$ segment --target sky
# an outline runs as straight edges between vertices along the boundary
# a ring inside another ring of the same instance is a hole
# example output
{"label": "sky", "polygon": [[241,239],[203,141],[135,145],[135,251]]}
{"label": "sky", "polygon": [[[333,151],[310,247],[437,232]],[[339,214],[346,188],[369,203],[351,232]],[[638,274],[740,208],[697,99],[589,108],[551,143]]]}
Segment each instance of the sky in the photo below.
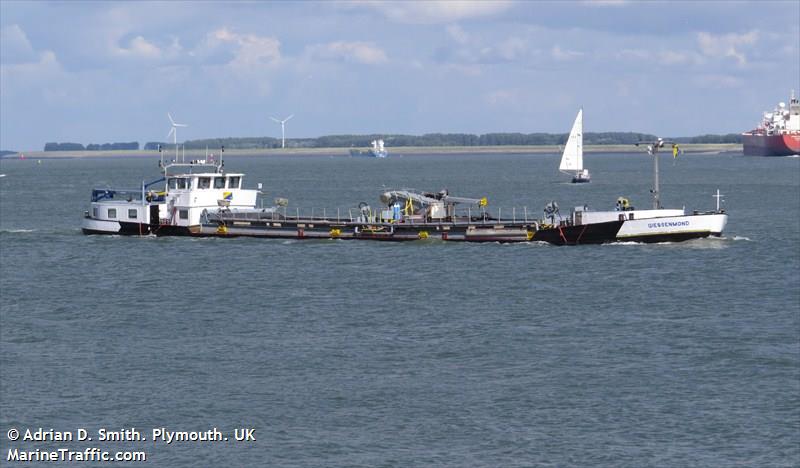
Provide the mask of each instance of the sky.
{"label": "sky", "polygon": [[567,133],[579,108],[583,108],[585,132],[632,131],[667,136],[691,136],[712,133],[736,133],[754,128],[763,112],[789,99],[790,89],[800,94],[800,0],[748,2],[702,1],[645,2],[620,0],[559,2],[499,0],[488,2],[475,1],[381,2],[372,1],[290,2],[37,2],[0,0],[0,150],[41,150],[46,142],[92,143],[166,141],[170,125],[167,114],[190,126],[179,129],[179,140],[221,137],[280,137],[280,125],[269,119],[295,115],[286,125],[286,138],[337,134],[541,132]]}

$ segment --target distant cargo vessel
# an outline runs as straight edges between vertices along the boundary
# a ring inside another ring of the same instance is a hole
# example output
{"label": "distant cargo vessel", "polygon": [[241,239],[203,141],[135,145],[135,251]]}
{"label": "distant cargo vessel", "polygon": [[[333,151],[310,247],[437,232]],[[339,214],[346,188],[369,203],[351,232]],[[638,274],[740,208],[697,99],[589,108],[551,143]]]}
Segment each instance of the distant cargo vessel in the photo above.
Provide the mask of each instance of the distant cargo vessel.
{"label": "distant cargo vessel", "polygon": [[378,139],[371,142],[372,147],[368,150],[350,149],[350,156],[365,156],[379,158],[385,158],[388,156],[388,152],[385,148],[383,139]]}
{"label": "distant cargo vessel", "polygon": [[763,156],[784,156],[800,154],[800,100],[797,99],[792,91],[788,108],[782,101],[772,112],[764,112],[762,121],[755,129],[742,134],[743,151],[744,155]]}

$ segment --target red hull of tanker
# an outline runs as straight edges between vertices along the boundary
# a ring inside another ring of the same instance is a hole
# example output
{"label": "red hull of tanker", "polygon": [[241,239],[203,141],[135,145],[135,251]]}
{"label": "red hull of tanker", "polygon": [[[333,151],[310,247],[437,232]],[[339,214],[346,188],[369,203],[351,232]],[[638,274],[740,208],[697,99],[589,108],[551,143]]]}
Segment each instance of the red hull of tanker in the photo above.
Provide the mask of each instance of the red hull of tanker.
{"label": "red hull of tanker", "polygon": [[787,156],[800,154],[800,134],[767,135],[761,134],[749,134],[747,133],[742,135],[743,151],[744,155],[763,156]]}

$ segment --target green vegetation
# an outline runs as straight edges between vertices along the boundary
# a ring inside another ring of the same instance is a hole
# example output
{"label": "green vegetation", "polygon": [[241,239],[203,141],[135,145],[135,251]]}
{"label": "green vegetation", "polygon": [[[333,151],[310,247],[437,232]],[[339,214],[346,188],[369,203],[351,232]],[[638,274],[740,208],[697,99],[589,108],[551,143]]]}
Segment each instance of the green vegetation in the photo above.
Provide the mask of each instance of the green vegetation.
{"label": "green vegetation", "polygon": [[44,151],[81,151],[85,150],[84,144],[76,143],[65,143],[47,142],[44,147]]}
{"label": "green vegetation", "polygon": [[[330,135],[313,138],[295,138],[286,140],[286,147],[291,148],[362,148],[370,146],[372,140],[383,139],[387,147],[446,147],[455,146],[462,147],[485,146],[523,146],[564,145],[569,134],[533,133],[529,134],[517,133],[491,133],[482,135],[453,133],[434,133],[416,136],[399,134],[341,135]],[[254,138],[227,138],[192,140],[184,142],[186,149],[218,148],[222,146],[229,149],[269,149],[280,148],[280,139],[264,137]],[[655,139],[655,135],[631,132],[611,132],[593,133],[584,133],[584,145],[627,145]],[[741,143],[741,137],[738,133],[726,135],[706,135],[691,137],[669,138],[682,143]],[[144,149],[157,149],[159,143],[148,143]],[[161,143],[163,149],[174,148],[172,144]]]}
{"label": "green vegetation", "polygon": [[139,143],[137,142],[119,143],[89,144],[84,147],[81,143],[65,143],[47,142],[44,147],[44,151],[98,151],[121,150],[139,150]]}
{"label": "green vegetation", "polygon": [[[343,135],[330,135],[313,138],[295,138],[286,140],[287,148],[302,149],[325,148],[364,148],[370,146],[372,140],[383,139],[388,147],[463,147],[564,145],[569,134],[531,133],[491,133],[480,135],[456,133],[433,133],[416,136],[399,134]],[[269,137],[254,137],[230,138],[191,139],[182,144],[188,150],[216,149],[222,147],[233,150],[277,149],[281,147],[281,139]],[[608,132],[596,133],[590,132],[584,134],[584,145],[630,145],[640,141],[649,141],[655,139],[655,135],[632,132]],[[45,151],[139,150],[139,142],[123,143],[90,144],[85,147],[77,143],[46,143]],[[668,138],[681,143],[704,144],[741,144],[741,134],[727,134]],[[174,144],[162,142],[148,142],[144,145],[143,150],[156,150],[160,147],[164,150],[174,150]]]}
{"label": "green vegetation", "polygon": [[694,137],[682,137],[674,138],[675,141],[679,143],[702,144],[720,144],[731,143],[742,144],[742,134],[734,134],[718,135],[708,134]]}
{"label": "green vegetation", "polygon": [[139,142],[130,142],[128,143],[115,143],[93,144],[89,144],[86,146],[86,150],[91,151],[97,151],[120,150],[139,150]]}

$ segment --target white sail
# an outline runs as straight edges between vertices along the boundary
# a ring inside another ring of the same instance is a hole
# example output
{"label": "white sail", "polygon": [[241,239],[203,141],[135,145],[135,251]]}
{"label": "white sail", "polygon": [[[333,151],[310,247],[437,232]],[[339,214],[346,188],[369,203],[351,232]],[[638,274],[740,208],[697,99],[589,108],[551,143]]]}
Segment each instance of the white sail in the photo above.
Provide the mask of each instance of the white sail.
{"label": "white sail", "polygon": [[574,122],[563,152],[559,168],[560,171],[574,171],[583,172],[583,132],[582,109],[580,109]]}

